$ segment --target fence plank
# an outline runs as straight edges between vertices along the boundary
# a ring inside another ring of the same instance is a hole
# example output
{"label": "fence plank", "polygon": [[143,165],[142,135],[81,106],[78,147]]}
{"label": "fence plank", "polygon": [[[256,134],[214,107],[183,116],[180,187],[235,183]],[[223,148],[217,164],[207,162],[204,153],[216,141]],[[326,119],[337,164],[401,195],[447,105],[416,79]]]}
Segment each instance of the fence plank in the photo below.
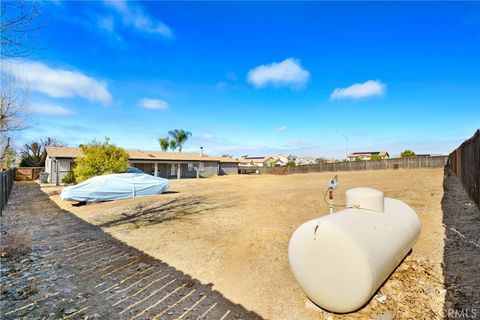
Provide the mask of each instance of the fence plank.
{"label": "fence plank", "polygon": [[405,158],[395,158],[379,160],[368,160],[328,163],[304,165],[292,167],[279,166],[273,167],[245,167],[239,166],[240,171],[244,169],[253,172],[257,170],[262,174],[279,174],[277,175],[304,173],[322,172],[341,171],[353,171],[376,170],[397,169],[402,168],[406,169],[427,168],[443,168],[447,162],[448,156],[430,156],[427,161],[426,157],[419,157],[407,159]]}
{"label": "fence plank", "polygon": [[477,130],[475,134],[469,139],[464,142],[455,150],[449,155],[448,161],[448,165],[461,181],[463,186],[469,195],[474,201],[479,208],[480,206],[480,130]]}
{"label": "fence plank", "polygon": [[8,169],[10,170],[0,172],[0,216],[1,216],[4,208],[8,201],[9,196],[12,188],[13,186],[13,173],[14,169]]}

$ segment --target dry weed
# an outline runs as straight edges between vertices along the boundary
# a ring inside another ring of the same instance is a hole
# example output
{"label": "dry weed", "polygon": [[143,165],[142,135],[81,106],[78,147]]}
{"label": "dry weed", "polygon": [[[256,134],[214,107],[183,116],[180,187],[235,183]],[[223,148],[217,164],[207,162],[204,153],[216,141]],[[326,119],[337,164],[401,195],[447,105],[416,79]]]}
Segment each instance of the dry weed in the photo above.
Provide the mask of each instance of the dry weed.
{"label": "dry weed", "polygon": [[32,239],[29,231],[25,228],[19,228],[6,231],[2,231],[0,243],[0,256],[3,258],[10,258],[16,256],[28,254],[31,250]]}

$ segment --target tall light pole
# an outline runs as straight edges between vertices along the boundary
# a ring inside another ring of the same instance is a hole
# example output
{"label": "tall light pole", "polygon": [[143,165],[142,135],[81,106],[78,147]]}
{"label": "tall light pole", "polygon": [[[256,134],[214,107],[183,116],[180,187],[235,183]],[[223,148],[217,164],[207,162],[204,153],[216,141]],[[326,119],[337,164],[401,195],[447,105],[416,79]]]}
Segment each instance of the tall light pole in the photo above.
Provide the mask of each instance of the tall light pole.
{"label": "tall light pole", "polygon": [[348,137],[345,135],[341,135],[345,138],[346,148],[346,160],[348,160]]}

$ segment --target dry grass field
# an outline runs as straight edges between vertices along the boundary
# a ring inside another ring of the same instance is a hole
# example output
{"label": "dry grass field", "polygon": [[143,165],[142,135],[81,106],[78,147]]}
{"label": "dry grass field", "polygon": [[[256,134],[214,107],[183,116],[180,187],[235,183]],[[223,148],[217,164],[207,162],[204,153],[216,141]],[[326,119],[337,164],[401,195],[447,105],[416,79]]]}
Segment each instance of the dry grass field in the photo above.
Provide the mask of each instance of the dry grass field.
{"label": "dry grass field", "polygon": [[409,204],[418,214],[422,223],[422,233],[412,252],[381,289],[380,293],[388,297],[383,303],[374,298],[363,308],[357,312],[345,315],[331,314],[318,309],[306,308],[306,298],[296,283],[290,271],[287,256],[288,241],[295,228],[306,221],[325,214],[327,210],[323,197],[327,182],[335,173],[323,173],[282,176],[267,175],[255,176],[231,176],[173,181],[168,192],[162,195],[128,200],[87,205],[77,207],[58,198],[59,188],[49,187],[42,188],[58,205],[94,225],[100,226],[107,232],[130,245],[143,251],[198,279],[206,284],[210,283],[227,298],[268,319],[375,318],[380,319],[399,318],[432,319],[441,317],[446,291],[443,284],[444,229],[442,223],[443,169],[420,169],[416,170],[338,172],[340,186],[335,193],[335,204],[344,204],[344,194],[347,189],[360,186],[372,187],[384,191],[386,196],[399,199]]}

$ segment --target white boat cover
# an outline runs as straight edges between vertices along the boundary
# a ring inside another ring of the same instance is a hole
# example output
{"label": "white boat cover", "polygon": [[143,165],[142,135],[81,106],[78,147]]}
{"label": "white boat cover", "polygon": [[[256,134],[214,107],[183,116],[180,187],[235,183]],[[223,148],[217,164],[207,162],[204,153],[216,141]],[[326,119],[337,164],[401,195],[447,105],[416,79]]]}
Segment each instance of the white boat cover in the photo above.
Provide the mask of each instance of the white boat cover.
{"label": "white boat cover", "polygon": [[84,202],[98,202],[133,198],[164,193],[169,188],[169,183],[167,179],[155,177],[144,173],[123,173],[121,174],[112,174],[93,177],[79,184],[63,188],[60,195],[62,200]]}

